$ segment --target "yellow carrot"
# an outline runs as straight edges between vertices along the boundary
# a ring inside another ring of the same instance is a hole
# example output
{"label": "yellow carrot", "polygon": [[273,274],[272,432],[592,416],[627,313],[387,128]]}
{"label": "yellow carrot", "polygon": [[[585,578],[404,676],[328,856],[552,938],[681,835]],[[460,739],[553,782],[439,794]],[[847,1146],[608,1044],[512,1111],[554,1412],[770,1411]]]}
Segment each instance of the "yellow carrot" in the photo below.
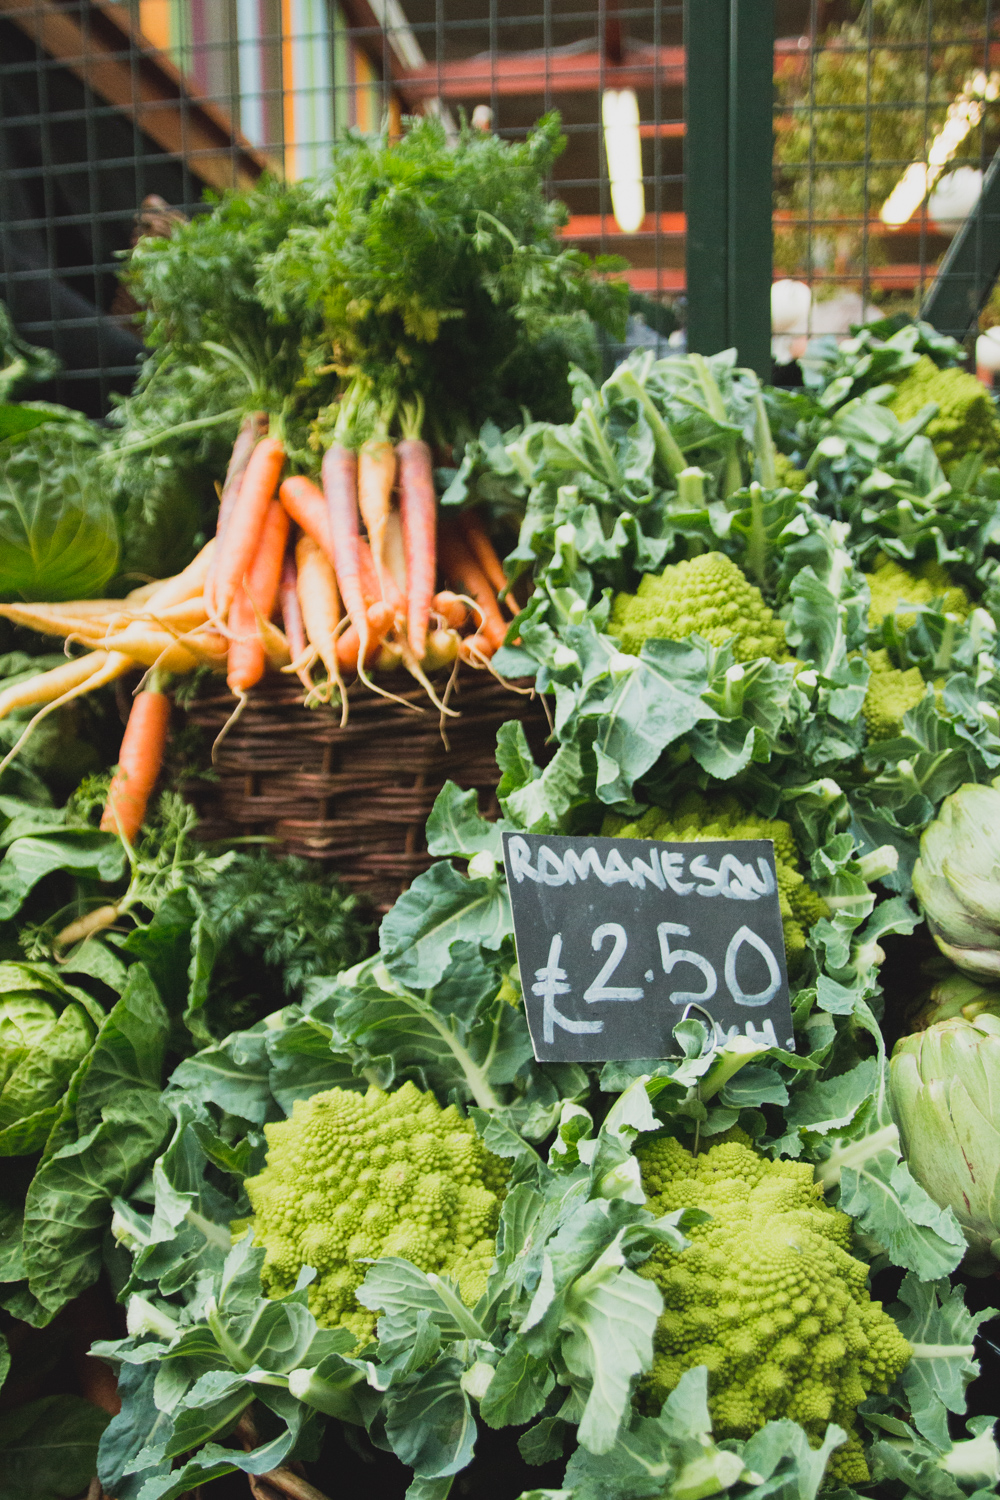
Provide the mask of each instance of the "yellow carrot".
{"label": "yellow carrot", "polygon": [[302,535],[296,545],[297,590],[302,619],[308,641],[316,650],[326,669],[331,681],[341,686],[337,652],[336,630],[342,615],[340,596],[333,568],[321,547],[310,536]]}
{"label": "yellow carrot", "polygon": [[204,590],[205,582],[213,557],[217,539],[211,538],[182,572],[165,580],[161,580],[142,602],[147,610],[153,608],[160,610],[202,595]]}
{"label": "yellow carrot", "polygon": [[[0,693],[0,719],[19,709],[50,703],[72,689],[85,684],[104,666],[108,659],[108,652],[98,650],[13,685]],[[134,664],[128,658],[123,658],[117,676]]]}
{"label": "yellow carrot", "polygon": [[221,668],[225,658],[228,644],[224,637],[213,631],[205,630],[188,633],[181,639],[167,631],[157,630],[139,622],[135,622],[122,631],[109,636],[102,642],[106,649],[127,654],[134,662],[148,667],[157,666],[168,672],[191,673],[200,663]]}
{"label": "yellow carrot", "polygon": [[46,703],[30,720],[16,743],[0,763],[0,775],[20,751],[39,723],[51,713],[82,694],[96,689],[112,681],[135,666],[135,662],[130,657],[113,652],[97,653],[105,658],[89,675]]}

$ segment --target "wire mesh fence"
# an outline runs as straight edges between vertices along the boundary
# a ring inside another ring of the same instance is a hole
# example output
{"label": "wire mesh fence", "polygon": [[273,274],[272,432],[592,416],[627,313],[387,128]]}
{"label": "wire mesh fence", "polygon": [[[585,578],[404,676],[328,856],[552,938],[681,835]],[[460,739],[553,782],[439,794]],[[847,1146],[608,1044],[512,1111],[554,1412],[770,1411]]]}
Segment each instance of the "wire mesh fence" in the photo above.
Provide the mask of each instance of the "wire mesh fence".
{"label": "wire mesh fence", "polygon": [[[332,146],[348,129],[399,131],[404,115],[435,112],[449,129],[472,117],[507,138],[519,138],[547,109],[559,109],[567,141],[550,186],[569,208],[565,236],[591,254],[622,254],[634,301],[629,341],[662,348],[684,313],[687,212],[698,195],[718,191],[710,173],[685,187],[684,6],[657,0],[181,0],[0,0],[0,291],[23,337],[56,350],[63,372],[41,394],[101,415],[113,392],[130,388],[142,350],[133,308],[116,275],[121,255],[139,234],[168,232],[176,216],[197,213],[209,192],[250,185],[265,171],[298,178],[327,170]],[[775,48],[774,275],[802,285],[777,292],[775,355],[790,360],[811,332],[846,332],[851,322],[925,304],[945,255],[953,257],[951,322],[974,321],[1000,261],[1000,216],[984,204],[983,184],[1000,138],[1000,0],[774,0]],[[703,24],[709,6],[689,0],[687,25]],[[993,296],[982,323],[1000,323],[1000,302]],[[979,205],[961,257],[955,254],[974,206]]]}
{"label": "wire mesh fence", "polygon": [[[984,326],[1000,321],[1000,304],[988,298],[1000,258],[1000,222],[983,202],[983,183],[1000,141],[1000,7],[991,0],[873,0],[862,6],[834,0],[801,0],[791,31],[776,46],[774,273],[804,284],[780,293],[778,354],[784,359],[800,349],[806,333],[845,333],[851,323],[929,307],[939,270],[963,277],[963,310],[938,308],[937,325],[962,337],[968,331],[985,299]],[[961,272],[954,267],[954,252],[963,236],[967,243]]]}
{"label": "wire mesh fence", "polygon": [[637,101],[644,203],[627,245],[629,279],[648,316],[634,325],[636,339],[657,341],[675,325],[662,301],[683,290],[682,109],[682,7],[655,2],[624,7],[567,0],[317,0],[0,0],[0,290],[23,337],[56,350],[63,372],[44,394],[100,416],[113,392],[129,389],[142,350],[130,303],[115,278],[121,255],[138,234],[168,232],[173,215],[197,212],[207,193],[248,185],[266,171],[300,178],[326,169],[332,144],[348,129],[399,131],[404,114],[436,112],[449,129],[485,108],[489,127],[508,139],[522,136],[542,112],[558,107],[568,141],[551,188],[570,208],[566,235],[590,253],[617,253],[627,242],[613,215],[602,119],[609,91],[633,90]]}

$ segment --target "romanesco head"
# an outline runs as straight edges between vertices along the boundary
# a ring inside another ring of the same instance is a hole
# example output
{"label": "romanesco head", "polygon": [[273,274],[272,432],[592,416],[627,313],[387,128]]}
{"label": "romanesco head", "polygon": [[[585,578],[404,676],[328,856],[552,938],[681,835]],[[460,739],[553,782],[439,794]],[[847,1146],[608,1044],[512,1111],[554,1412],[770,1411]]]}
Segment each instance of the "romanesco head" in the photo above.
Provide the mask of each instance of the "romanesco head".
{"label": "romanesco head", "polygon": [[921,702],[927,687],[919,668],[900,669],[893,666],[886,650],[868,652],[867,659],[872,672],[866,692],[863,708],[869,742],[897,738],[902,734],[904,714]]}
{"label": "romanesco head", "polygon": [[941,611],[954,614],[964,620],[973,607],[964,589],[954,584],[944,568],[936,561],[926,562],[909,571],[892,559],[881,557],[872,573],[865,575],[871,592],[869,622],[870,628],[878,628],[885,616],[896,614],[901,629],[909,629],[916,621],[915,613],[898,612],[901,604],[929,605],[938,600]]}
{"label": "romanesco head", "polygon": [[759,589],[750,583],[736,564],[719,552],[711,552],[667,567],[661,575],[645,574],[635,595],[621,593],[615,598],[607,631],[619,638],[623,652],[637,655],[644,640],[652,638],[682,641],[694,632],[718,647],[731,640],[736,661],[748,662],[764,657],[787,661],[783,624],[765,603]]}
{"label": "romanesco head", "polygon": [[888,403],[901,422],[907,421],[930,401],[937,403],[939,410],[924,429],[946,471],[970,451],[981,452],[987,462],[995,462],[1000,455],[1000,421],[991,395],[975,376],[957,367],[939,369],[929,357],[923,356],[900,383]]}
{"label": "romanesco head", "polygon": [[788,456],[778,451],[775,455],[775,465],[778,483],[780,486],[801,492],[810,479],[807,472],[796,467]]}
{"label": "romanesco head", "polygon": [[692,791],[680,799],[670,812],[653,806],[638,820],[630,822],[609,813],[601,829],[603,835],[685,842],[721,839],[770,839],[774,842],[775,865],[787,963],[792,973],[806,950],[807,933],[814,924],[829,913],[825,903],[805,880],[799,869],[799,854],[790,825],[782,820],[763,818],[744,809],[735,797],[726,793],[709,796]]}
{"label": "romanesco head", "polygon": [[654,1365],[640,1388],[640,1401],[656,1412],[687,1369],[704,1364],[709,1373],[709,1403],[716,1437],[745,1439],[771,1419],[789,1418],[803,1425],[814,1447],[820,1444],[828,1422],[839,1423],[851,1437],[831,1462],[830,1473],[841,1484],[865,1483],[869,1476],[855,1422],[856,1408],[873,1391],[885,1391],[905,1367],[912,1351],[895,1323],[868,1294],[866,1267],[851,1255],[851,1225],[847,1215],[826,1205],[810,1165],[758,1156],[742,1132],[737,1131],[697,1156],[668,1136],[641,1146],[637,1152],[650,1208],[658,1214],[689,1206],[710,1213],[712,1219],[687,1231],[692,1244],[680,1253],[660,1245],[638,1271],[658,1286],[665,1302],[655,1338]]}
{"label": "romanesco head", "polygon": [[471,1124],[452,1106],[442,1110],[434,1096],[407,1083],[390,1095],[372,1086],[366,1094],[335,1088],[295,1102],[290,1119],[264,1126],[269,1149],[264,1170],[245,1184],[254,1212],[254,1237],[267,1251],[261,1278],[267,1295],[279,1296],[291,1291],[304,1264],[318,1272],[309,1289],[309,1307],[323,1326],[347,1326],[362,1343],[373,1334],[377,1314],[358,1303],[355,1294],[368,1270],[368,1260],[388,1255],[406,1258],[423,1270],[453,1276],[470,1306],[480,1298],[493,1257],[494,1241],[507,1172],[505,1164],[485,1149]]}

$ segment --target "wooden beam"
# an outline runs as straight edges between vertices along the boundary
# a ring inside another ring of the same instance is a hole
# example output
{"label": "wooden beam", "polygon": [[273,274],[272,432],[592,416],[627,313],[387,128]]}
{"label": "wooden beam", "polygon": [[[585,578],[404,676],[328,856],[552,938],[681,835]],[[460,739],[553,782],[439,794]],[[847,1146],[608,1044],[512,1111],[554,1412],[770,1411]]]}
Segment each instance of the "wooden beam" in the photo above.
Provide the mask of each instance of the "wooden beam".
{"label": "wooden beam", "polygon": [[684,291],[686,282],[684,270],[680,268],[630,268],[619,274],[633,291],[679,293]]}
{"label": "wooden beam", "polygon": [[[661,292],[680,293],[686,290],[685,270],[678,268],[641,268],[631,267],[618,274],[634,290],[648,292]],[[922,284],[928,285],[933,282],[933,275],[917,264],[901,264],[894,266],[881,266],[870,269],[867,280],[869,286],[898,291],[912,291]],[[840,275],[833,273],[814,273],[813,282],[842,283],[846,289],[855,289],[860,281],[860,276]]]}
{"label": "wooden beam", "polygon": [[677,213],[647,214],[639,230],[629,234],[623,234],[612,215],[571,215],[568,222],[557,231],[564,238],[575,240],[591,240],[612,238],[623,242],[641,239],[650,240],[658,235],[662,239],[682,240],[685,233],[685,214]]}
{"label": "wooden beam", "polygon": [[0,0],[0,11],[47,54],[77,76],[100,97],[134,120],[139,129],[167,152],[182,157],[193,175],[212,188],[251,187],[265,170],[275,170],[278,164],[256,149],[235,130],[227,112],[193,93],[179,69],[132,27],[124,6],[103,0],[83,0],[71,9],[53,0]]}
{"label": "wooden beam", "polygon": [[609,88],[682,87],[684,79],[684,49],[680,47],[631,46],[625,49],[621,66],[608,63],[597,50],[585,53],[535,52],[489,54],[402,71],[396,78],[400,92],[410,106],[431,98],[470,100],[496,95],[523,96],[548,93],[554,96],[574,92],[593,92]]}

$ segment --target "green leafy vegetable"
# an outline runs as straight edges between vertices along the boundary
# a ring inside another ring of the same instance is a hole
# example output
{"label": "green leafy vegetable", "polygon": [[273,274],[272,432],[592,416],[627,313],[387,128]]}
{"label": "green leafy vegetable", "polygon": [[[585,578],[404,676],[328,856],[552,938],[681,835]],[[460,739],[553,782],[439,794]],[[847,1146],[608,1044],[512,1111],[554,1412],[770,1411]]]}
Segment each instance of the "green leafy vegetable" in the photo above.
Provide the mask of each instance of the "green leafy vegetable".
{"label": "green leafy vegetable", "polygon": [[97,465],[99,434],[81,419],[72,423],[48,423],[23,434],[17,442],[0,445],[0,595],[35,600],[63,600],[99,595],[116,571],[119,552],[117,526]]}

